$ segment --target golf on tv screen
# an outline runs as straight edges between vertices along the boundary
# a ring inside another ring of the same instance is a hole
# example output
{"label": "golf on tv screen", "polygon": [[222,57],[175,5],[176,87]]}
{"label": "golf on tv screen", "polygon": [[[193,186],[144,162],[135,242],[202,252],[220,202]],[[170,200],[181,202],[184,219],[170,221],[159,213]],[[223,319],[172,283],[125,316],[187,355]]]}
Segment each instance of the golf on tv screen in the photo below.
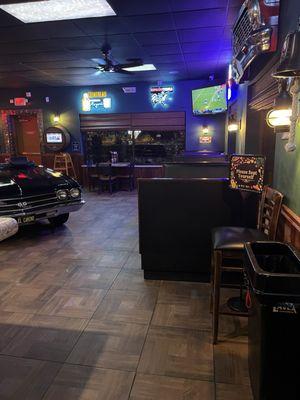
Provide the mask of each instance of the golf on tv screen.
{"label": "golf on tv screen", "polygon": [[227,110],[226,89],[226,85],[224,84],[222,85],[215,86],[192,90],[193,115],[213,114],[225,112]]}

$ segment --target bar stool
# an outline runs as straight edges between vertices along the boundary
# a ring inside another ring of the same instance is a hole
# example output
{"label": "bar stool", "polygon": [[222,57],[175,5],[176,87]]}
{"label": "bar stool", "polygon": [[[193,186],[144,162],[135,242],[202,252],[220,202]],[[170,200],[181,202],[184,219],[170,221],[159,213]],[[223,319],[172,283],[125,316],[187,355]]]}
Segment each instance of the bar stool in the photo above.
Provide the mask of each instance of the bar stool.
{"label": "bar stool", "polygon": [[[243,268],[242,264],[244,245],[245,242],[257,241],[274,240],[276,236],[278,221],[282,205],[283,195],[276,190],[269,187],[265,187],[260,201],[257,230],[243,227],[219,227],[212,230],[212,245],[213,249],[212,258],[211,289],[211,303],[213,319],[213,343],[216,345],[218,338],[219,314],[234,314],[229,312],[220,312],[220,292],[223,272],[236,272],[243,273]],[[224,260],[237,260],[240,265],[224,265]],[[236,315],[246,315],[239,313],[233,313]]]}
{"label": "bar stool", "polygon": [[117,177],[113,175],[113,172],[111,164],[103,165],[105,164],[100,164],[98,168],[99,174],[98,180],[99,186],[99,192],[103,191],[104,187],[104,186],[108,186],[109,193],[112,194],[113,192],[114,187],[118,187],[118,179]]}

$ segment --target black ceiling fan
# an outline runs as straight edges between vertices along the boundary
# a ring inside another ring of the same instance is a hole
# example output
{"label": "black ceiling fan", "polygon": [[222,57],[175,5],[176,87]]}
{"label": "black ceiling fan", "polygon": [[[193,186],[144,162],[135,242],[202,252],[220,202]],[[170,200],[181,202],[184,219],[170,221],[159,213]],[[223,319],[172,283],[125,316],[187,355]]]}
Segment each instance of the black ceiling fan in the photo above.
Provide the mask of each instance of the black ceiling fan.
{"label": "black ceiling fan", "polygon": [[136,58],[131,59],[127,59],[128,63],[119,63],[114,60],[111,53],[112,49],[110,44],[106,43],[102,46],[101,50],[103,58],[91,60],[95,62],[99,65],[96,67],[89,67],[96,70],[101,73],[102,72],[114,73],[129,74],[133,73],[135,71],[129,71],[125,69],[143,66],[144,64],[142,59]]}
{"label": "black ceiling fan", "polygon": [[[138,58],[134,58],[126,59],[127,63],[119,63],[113,58],[112,53],[112,49],[109,43],[105,42],[101,49],[102,58],[92,59],[93,62],[97,64],[97,66],[67,67],[51,68],[47,68],[48,71],[53,70],[88,70],[95,70],[95,75],[102,73],[111,73],[128,74],[132,74],[137,71],[133,70],[131,71],[126,69],[140,67],[145,65],[142,59]],[[30,67],[30,69],[39,70],[39,68],[35,68],[31,63],[25,62],[27,63],[21,62],[20,65],[25,65]]]}

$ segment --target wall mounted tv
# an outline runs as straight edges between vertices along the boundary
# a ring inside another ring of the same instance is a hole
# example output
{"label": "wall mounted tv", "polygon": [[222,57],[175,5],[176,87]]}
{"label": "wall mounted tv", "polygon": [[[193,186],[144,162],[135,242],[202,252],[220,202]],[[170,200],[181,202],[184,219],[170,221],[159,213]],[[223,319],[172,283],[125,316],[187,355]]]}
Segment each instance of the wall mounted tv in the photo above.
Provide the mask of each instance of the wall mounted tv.
{"label": "wall mounted tv", "polygon": [[196,115],[200,115],[215,114],[224,112],[227,110],[226,89],[226,84],[214,86],[193,90],[192,92],[193,114]]}
{"label": "wall mounted tv", "polygon": [[56,133],[46,133],[46,140],[47,144],[58,144],[63,143],[63,140],[62,133],[58,133],[54,132]]}

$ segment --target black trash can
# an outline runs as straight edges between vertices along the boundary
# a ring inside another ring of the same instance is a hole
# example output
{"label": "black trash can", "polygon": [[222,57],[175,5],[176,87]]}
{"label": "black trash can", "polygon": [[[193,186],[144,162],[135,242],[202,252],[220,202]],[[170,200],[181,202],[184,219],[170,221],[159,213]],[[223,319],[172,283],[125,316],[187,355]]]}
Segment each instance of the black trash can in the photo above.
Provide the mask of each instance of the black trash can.
{"label": "black trash can", "polygon": [[249,291],[246,296],[249,309],[249,372],[254,400],[295,400],[300,398],[300,261],[299,254],[289,245],[278,242],[255,242],[245,244],[245,268],[249,283]]}

